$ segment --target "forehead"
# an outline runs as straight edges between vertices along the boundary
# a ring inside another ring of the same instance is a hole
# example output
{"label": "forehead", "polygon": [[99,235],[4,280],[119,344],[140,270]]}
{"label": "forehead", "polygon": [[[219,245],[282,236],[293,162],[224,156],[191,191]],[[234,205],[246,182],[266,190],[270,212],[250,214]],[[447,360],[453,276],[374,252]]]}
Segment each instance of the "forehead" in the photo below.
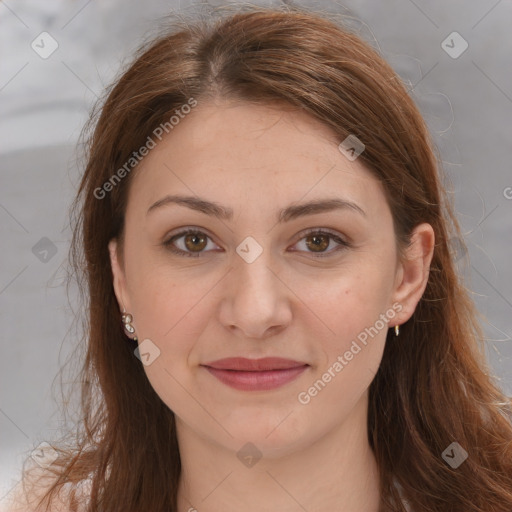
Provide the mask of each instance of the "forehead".
{"label": "forehead", "polygon": [[267,205],[286,197],[286,202],[295,201],[340,193],[346,198],[366,203],[369,210],[377,208],[384,197],[381,185],[375,176],[358,160],[350,161],[337,149],[340,141],[331,129],[310,115],[277,105],[264,106],[238,102],[201,104],[181,119],[168,134],[164,136],[140,163],[131,184],[129,202],[140,206],[149,205],[167,193],[180,191],[188,194],[221,198],[224,204],[263,202]]}

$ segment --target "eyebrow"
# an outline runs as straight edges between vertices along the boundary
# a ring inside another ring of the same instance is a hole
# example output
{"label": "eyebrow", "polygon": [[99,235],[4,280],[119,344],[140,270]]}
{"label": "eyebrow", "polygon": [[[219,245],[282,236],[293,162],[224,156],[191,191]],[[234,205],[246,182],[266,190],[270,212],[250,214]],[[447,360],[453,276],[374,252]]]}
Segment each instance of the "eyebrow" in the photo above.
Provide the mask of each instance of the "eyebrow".
{"label": "eyebrow", "polygon": [[[358,205],[354,202],[338,198],[326,198],[311,201],[299,204],[292,204],[278,212],[278,222],[281,223],[290,221],[300,217],[338,210],[352,210],[366,217],[365,211]],[[229,208],[196,196],[167,195],[150,206],[146,215],[155,210],[166,205],[173,204],[184,206],[196,211],[224,220],[232,220],[233,216],[233,210]]]}

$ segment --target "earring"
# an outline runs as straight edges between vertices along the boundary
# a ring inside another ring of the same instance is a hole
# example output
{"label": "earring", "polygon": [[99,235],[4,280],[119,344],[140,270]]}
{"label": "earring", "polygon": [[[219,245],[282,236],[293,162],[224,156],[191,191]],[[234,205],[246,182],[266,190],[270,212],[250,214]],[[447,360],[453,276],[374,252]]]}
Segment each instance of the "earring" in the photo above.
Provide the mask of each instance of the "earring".
{"label": "earring", "polygon": [[398,336],[399,334],[399,325],[395,325],[395,335]]}
{"label": "earring", "polygon": [[[126,313],[125,309],[123,307],[122,322],[124,323],[124,327],[130,334],[134,334],[135,330],[131,323],[133,320],[132,314]],[[130,338],[137,342],[137,337]]]}

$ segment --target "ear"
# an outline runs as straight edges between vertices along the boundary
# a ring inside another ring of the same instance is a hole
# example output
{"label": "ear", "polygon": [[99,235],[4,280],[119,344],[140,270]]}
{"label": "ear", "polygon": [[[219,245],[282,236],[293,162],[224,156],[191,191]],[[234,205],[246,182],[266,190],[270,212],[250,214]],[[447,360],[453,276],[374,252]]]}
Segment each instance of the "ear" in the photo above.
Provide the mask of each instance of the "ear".
{"label": "ear", "polygon": [[126,280],[124,270],[121,265],[118,256],[119,245],[117,239],[111,239],[108,246],[113,277],[113,284],[115,293],[121,313],[124,306],[127,312],[131,312],[129,297],[127,291]]}
{"label": "ear", "polygon": [[435,236],[432,226],[427,223],[422,223],[415,227],[412,233],[410,245],[406,249],[405,260],[398,263],[393,300],[402,306],[402,310],[395,316],[395,324],[402,324],[411,318],[425,290],[429,275],[430,266],[434,252]]}

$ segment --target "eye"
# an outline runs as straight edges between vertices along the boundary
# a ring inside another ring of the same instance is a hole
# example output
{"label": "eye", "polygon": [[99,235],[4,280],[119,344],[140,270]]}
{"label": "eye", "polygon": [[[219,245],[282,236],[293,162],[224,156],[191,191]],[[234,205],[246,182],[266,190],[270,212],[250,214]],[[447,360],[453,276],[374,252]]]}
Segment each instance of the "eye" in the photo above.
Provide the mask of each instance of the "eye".
{"label": "eye", "polygon": [[[162,244],[172,252],[181,256],[194,257],[198,257],[208,245],[207,240],[211,238],[200,230],[191,229],[187,229],[178,233]],[[183,237],[183,244],[179,244],[184,248],[177,248],[173,243]]]}
{"label": "eye", "polygon": [[[317,257],[325,257],[346,248],[351,247],[350,243],[343,239],[338,235],[329,231],[313,228],[302,234],[303,236],[296,245],[300,244],[304,239],[305,243],[305,252],[313,253]],[[208,246],[209,236],[200,230],[188,228],[174,235],[170,239],[163,243],[170,251],[181,256],[194,257],[199,257],[201,253],[210,251],[204,251]],[[336,244],[333,249],[327,251],[333,241]],[[181,248],[174,245],[179,241]],[[293,248],[293,253],[297,250]]]}
{"label": "eye", "polygon": [[[311,252],[317,257],[325,257],[331,255],[349,247],[351,247],[350,243],[343,239],[338,235],[329,231],[316,228],[314,228],[307,231],[299,241],[299,245],[304,239],[305,243],[302,245],[306,247],[306,252]],[[333,240],[337,245],[332,250],[326,251],[330,246]]]}

